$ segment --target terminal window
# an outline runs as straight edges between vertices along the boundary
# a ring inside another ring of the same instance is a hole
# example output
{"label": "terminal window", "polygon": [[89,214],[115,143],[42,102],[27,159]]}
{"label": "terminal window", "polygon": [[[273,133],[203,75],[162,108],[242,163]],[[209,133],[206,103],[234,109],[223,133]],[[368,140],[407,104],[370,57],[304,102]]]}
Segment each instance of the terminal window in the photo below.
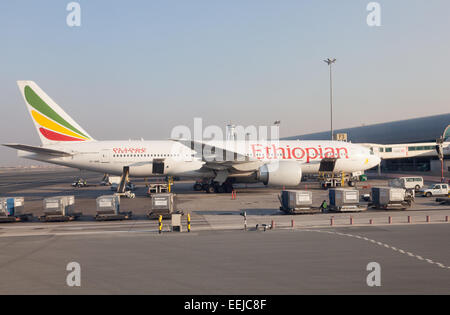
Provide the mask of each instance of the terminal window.
{"label": "terminal window", "polygon": [[433,150],[436,148],[433,146],[415,146],[411,147],[408,147],[408,151],[420,151],[429,150]]}

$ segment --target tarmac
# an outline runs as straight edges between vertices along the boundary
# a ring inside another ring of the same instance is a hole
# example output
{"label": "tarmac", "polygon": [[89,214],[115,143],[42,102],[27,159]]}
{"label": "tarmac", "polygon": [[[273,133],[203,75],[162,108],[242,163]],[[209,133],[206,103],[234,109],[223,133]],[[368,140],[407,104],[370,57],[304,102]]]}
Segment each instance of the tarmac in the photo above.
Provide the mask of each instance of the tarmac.
{"label": "tarmac", "polygon": [[[450,206],[438,205],[433,198],[417,198],[412,208],[406,211],[387,211],[371,210],[360,213],[330,213],[298,216],[284,215],[279,211],[278,190],[258,185],[238,186],[236,201],[228,194],[210,194],[192,191],[192,181],[175,182],[174,191],[177,195],[177,208],[192,216],[192,231],[186,233],[186,214],[183,218],[183,233],[170,232],[170,221],[163,221],[163,234],[158,234],[157,221],[147,220],[145,216],[150,204],[142,181],[135,181],[138,186],[136,199],[121,198],[122,211],[133,211],[133,219],[128,221],[96,222],[91,217],[95,212],[95,197],[112,193],[108,187],[97,185],[102,175],[82,171],[81,175],[94,185],[86,188],[71,188],[71,182],[80,172],[61,168],[50,170],[1,171],[0,176],[0,196],[25,196],[26,210],[37,216],[42,214],[42,198],[50,196],[73,194],[76,198],[76,210],[84,213],[80,221],[61,223],[45,223],[37,222],[0,224],[0,294],[295,294],[450,294],[450,252],[449,248],[450,224],[446,220],[450,215]],[[72,261],[81,264],[81,287],[68,287],[66,265]],[[368,275],[367,266],[372,261],[381,265],[381,287],[369,287],[365,281]],[[315,204],[320,204],[328,195],[312,182],[306,182],[299,188],[313,190]],[[369,185],[385,185],[386,179],[378,178],[358,184],[363,193],[369,190]],[[273,229],[256,230],[256,225],[273,225]],[[244,230],[244,217],[240,215],[244,210],[247,214],[247,230]]]}

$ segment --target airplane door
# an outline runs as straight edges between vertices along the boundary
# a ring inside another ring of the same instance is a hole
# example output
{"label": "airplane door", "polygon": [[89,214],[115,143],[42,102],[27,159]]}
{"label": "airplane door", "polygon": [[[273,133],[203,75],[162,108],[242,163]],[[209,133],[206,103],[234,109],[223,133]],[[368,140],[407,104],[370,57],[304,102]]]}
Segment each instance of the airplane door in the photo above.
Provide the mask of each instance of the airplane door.
{"label": "airplane door", "polygon": [[101,150],[100,153],[100,162],[103,163],[110,163],[110,151],[106,149],[107,150]]}
{"label": "airplane door", "polygon": [[160,175],[164,174],[165,165],[164,160],[165,159],[154,159],[153,162],[152,169],[152,173],[156,175]]}

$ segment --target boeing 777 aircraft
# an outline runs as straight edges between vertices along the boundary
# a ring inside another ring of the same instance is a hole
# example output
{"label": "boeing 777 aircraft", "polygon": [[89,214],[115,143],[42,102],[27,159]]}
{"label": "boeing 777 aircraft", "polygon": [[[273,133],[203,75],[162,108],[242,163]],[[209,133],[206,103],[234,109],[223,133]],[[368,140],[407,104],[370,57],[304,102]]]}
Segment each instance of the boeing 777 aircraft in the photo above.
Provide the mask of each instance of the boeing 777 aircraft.
{"label": "boeing 777 aircraft", "polygon": [[204,185],[206,192],[229,192],[233,183],[244,182],[262,182],[267,185],[276,186],[296,186],[300,184],[303,174],[318,173],[322,159],[335,159],[335,172],[353,172],[367,170],[379,164],[381,160],[367,148],[359,145],[337,141],[281,141],[277,142],[259,141],[232,141],[210,142],[178,139],[158,141],[104,141],[96,140],[76,122],[44,92],[32,81],[19,81],[17,82],[42,143],[41,147],[21,144],[3,144],[7,146],[19,150],[19,155],[25,158],[85,170],[118,175],[128,172],[131,177],[148,177],[165,175],[207,180],[208,184]]}

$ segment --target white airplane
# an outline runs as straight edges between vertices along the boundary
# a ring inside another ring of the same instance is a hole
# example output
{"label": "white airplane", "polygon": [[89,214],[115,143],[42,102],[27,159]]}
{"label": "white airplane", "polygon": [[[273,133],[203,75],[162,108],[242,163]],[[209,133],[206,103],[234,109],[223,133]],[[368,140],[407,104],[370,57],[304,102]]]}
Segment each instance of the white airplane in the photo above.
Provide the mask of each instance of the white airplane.
{"label": "white airplane", "polygon": [[317,173],[323,159],[335,161],[334,172],[344,172],[348,173],[370,169],[380,163],[380,158],[374,155],[372,151],[364,146],[338,141],[281,141],[277,142],[259,141],[219,141],[211,142],[177,139],[158,141],[98,141],[93,138],[44,92],[32,81],[19,81],[17,82],[42,143],[41,147],[21,144],[3,144],[18,150],[19,156],[30,159],[74,168],[116,175],[121,175],[125,172],[134,177],[169,176],[186,177],[196,179],[203,179],[207,182],[202,188],[208,192],[230,192],[233,183],[244,182],[262,182],[267,185],[276,186],[296,186],[300,184],[303,174]]}

